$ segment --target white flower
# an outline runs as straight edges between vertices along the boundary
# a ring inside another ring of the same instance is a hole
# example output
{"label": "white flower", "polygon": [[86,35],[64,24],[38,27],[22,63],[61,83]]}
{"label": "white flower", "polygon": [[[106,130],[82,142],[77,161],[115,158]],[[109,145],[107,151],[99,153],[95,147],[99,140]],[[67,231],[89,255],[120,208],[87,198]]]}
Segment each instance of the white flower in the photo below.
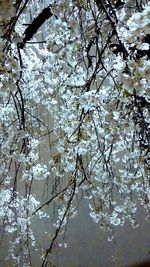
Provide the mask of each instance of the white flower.
{"label": "white flower", "polygon": [[137,45],[136,48],[142,50],[149,50],[149,44],[147,43],[141,43]]}

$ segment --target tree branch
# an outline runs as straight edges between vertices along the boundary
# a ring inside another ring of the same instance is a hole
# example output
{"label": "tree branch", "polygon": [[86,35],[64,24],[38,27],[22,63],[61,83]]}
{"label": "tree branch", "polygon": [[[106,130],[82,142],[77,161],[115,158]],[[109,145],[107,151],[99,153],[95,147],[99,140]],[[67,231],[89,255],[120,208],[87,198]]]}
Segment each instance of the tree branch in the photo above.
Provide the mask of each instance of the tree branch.
{"label": "tree branch", "polygon": [[25,37],[23,38],[23,42],[21,42],[19,46],[20,46],[21,49],[23,49],[25,45],[26,42],[29,41],[38,30],[45,22],[46,20],[50,18],[53,14],[51,11],[50,6],[46,7],[48,8],[43,9],[41,13],[35,18],[31,24],[29,24],[29,26],[25,29],[24,33]]}

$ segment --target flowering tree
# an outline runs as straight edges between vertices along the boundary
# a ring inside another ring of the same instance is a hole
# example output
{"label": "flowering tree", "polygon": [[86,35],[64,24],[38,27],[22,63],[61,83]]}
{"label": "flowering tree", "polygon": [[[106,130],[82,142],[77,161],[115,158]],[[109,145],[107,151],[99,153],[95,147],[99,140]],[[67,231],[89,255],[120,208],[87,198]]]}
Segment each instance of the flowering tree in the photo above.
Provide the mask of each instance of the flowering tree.
{"label": "flowering tree", "polygon": [[[88,198],[90,216],[102,229],[107,230],[109,240],[113,239],[114,225],[124,225],[126,220],[130,221],[133,227],[137,226],[135,216],[138,202],[144,207],[148,216],[150,205],[149,155],[150,131],[149,121],[150,105],[149,99],[150,85],[150,75],[149,71],[150,63],[150,6],[147,1],[117,0],[75,0],[44,1],[24,0],[9,1],[3,0],[0,3],[0,96],[0,152],[1,172],[0,185],[1,189],[0,198],[0,218],[4,230],[15,237],[10,245],[9,253],[17,266],[31,266],[30,257],[30,246],[34,246],[35,242],[32,230],[31,220],[36,215],[39,220],[44,216],[48,216],[43,210],[43,206],[56,204],[58,213],[54,224],[55,230],[49,246],[44,253],[41,266],[47,266],[48,259],[60,234],[69,219],[74,217],[77,212],[77,198],[82,193],[84,198]],[[47,182],[50,193],[45,201],[40,202],[33,193],[33,188],[39,180],[43,185]],[[20,255],[19,246],[24,250],[23,260]],[[24,186],[24,190],[20,190],[20,186]],[[41,154],[42,149],[46,157]]]}

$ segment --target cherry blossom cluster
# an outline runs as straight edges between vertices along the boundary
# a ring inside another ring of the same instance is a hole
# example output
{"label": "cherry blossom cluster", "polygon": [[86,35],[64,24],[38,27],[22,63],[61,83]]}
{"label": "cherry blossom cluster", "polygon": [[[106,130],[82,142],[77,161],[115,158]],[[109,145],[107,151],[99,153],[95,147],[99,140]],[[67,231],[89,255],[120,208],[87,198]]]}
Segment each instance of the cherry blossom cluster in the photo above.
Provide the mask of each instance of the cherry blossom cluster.
{"label": "cherry blossom cluster", "polygon": [[[138,203],[144,206],[148,214],[150,205],[149,182],[149,146],[150,128],[149,123],[150,103],[149,99],[150,87],[149,63],[150,53],[150,37],[149,33],[150,17],[150,5],[124,1],[120,5],[112,1],[74,1],[63,0],[50,2],[51,17],[43,22],[40,28],[32,29],[34,18],[48,5],[47,1],[23,1],[19,4],[11,1],[0,1],[1,10],[0,17],[2,23],[0,53],[0,142],[1,185],[0,202],[0,217],[4,224],[5,232],[14,233],[20,227],[22,233],[15,242],[19,242],[28,231],[32,243],[33,237],[31,220],[33,215],[38,214],[41,221],[44,216],[50,217],[42,211],[43,207],[55,203],[58,212],[54,224],[55,232],[49,246],[42,257],[43,261],[42,267],[46,266],[46,262],[62,229],[66,225],[68,220],[75,217],[77,213],[78,197],[82,194],[89,204],[89,213],[94,222],[98,223],[100,228],[109,232],[109,241],[114,239],[114,226],[123,225],[129,220],[133,227],[137,227],[136,214]],[[44,186],[48,183],[48,193],[45,202],[32,194],[32,188],[40,183]],[[4,19],[6,9],[10,10],[8,17]],[[25,186],[25,195],[20,190],[20,186]],[[14,255],[12,246],[9,253]],[[19,257],[15,258],[19,267]]]}

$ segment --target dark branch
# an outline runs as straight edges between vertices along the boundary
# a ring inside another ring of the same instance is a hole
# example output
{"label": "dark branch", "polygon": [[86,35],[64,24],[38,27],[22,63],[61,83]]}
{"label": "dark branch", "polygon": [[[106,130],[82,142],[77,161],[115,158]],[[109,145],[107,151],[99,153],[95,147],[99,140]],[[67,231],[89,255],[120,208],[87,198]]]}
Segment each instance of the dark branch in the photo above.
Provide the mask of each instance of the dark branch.
{"label": "dark branch", "polygon": [[53,14],[51,11],[50,7],[46,7],[48,8],[43,9],[41,13],[35,18],[31,24],[29,24],[29,26],[25,29],[24,34],[25,38],[24,36],[23,41],[24,42],[20,43],[20,48],[22,48],[23,49],[26,42],[29,41],[38,30],[45,22],[46,20],[50,18]]}

